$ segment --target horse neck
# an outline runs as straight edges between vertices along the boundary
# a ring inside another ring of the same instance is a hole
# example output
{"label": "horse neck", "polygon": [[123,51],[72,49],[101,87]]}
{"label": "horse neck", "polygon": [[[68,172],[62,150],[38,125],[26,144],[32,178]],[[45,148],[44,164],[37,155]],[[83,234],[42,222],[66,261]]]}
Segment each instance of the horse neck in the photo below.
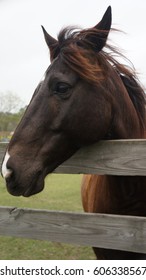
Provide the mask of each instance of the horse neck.
{"label": "horse neck", "polygon": [[[120,76],[118,76],[116,72],[113,71],[113,76],[115,84],[114,86],[113,101],[113,117],[111,125],[110,138],[107,139],[130,139],[145,138],[145,131],[144,127],[145,125],[142,125],[142,121],[140,115],[139,117],[140,114],[133,103],[128,90],[124,84]],[[145,116],[142,118],[144,118],[143,123],[145,124]],[[134,91],[130,93],[134,96]]]}
{"label": "horse neck", "polygon": [[[91,207],[93,212],[101,212],[122,214],[133,214],[142,215],[142,213],[146,212],[146,207],[138,207],[141,200],[146,197],[146,177],[119,176],[109,176],[107,175],[103,176],[91,175],[90,187],[92,198],[90,201],[93,203]],[[113,119],[111,127],[110,136],[108,139],[128,139],[145,138],[145,131],[141,125],[141,121],[139,117],[135,107],[126,89],[121,81],[119,81],[116,86],[116,90],[114,103],[113,110]]]}
{"label": "horse neck", "polygon": [[[142,202],[145,197],[146,199],[146,177],[120,176],[111,176],[105,175],[101,179],[103,186],[103,197],[106,196],[105,200],[107,204],[105,207],[105,212],[107,208],[108,213],[136,215],[141,215],[146,214],[146,206],[144,206]],[[145,132],[142,126],[136,110],[126,90],[124,90],[124,98],[123,103],[118,102],[119,107],[120,108],[116,107],[115,118],[113,124],[113,139],[132,139],[145,138]]]}

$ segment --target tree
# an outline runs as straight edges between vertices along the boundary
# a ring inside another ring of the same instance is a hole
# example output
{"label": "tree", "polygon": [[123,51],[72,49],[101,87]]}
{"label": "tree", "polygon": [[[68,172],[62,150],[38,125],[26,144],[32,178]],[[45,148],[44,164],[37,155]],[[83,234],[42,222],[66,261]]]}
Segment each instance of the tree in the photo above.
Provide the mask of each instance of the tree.
{"label": "tree", "polygon": [[10,91],[9,91],[5,93],[0,93],[0,112],[7,113],[15,113],[19,111],[22,106],[23,103],[22,100],[19,98],[20,97]]}
{"label": "tree", "polygon": [[23,103],[22,102],[20,98],[16,95],[10,92],[6,92],[8,93],[0,93],[0,140],[7,137],[13,131],[14,131],[22,116],[23,115],[26,108],[26,105],[25,107],[21,107]]}

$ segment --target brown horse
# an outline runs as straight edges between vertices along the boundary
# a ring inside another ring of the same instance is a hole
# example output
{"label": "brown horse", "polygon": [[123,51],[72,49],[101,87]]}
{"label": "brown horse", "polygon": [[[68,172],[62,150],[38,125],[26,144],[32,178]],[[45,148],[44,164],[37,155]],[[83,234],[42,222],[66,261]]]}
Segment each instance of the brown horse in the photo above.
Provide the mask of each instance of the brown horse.
{"label": "brown horse", "polygon": [[[43,29],[46,42],[50,50],[51,64],[45,74],[44,80],[40,82],[24,115],[11,140],[2,165],[2,174],[6,181],[7,188],[10,194],[17,196],[22,195],[26,197],[37,193],[43,190],[45,176],[50,173],[65,160],[75,153],[82,146],[91,144],[102,139],[145,138],[145,99],[144,92],[137,80],[133,71],[121,64],[112,56],[112,52],[119,54],[111,46],[107,45],[107,39],[111,26],[111,8],[109,6],[102,19],[95,27],[77,31],[67,28],[62,30],[59,35],[57,40],[53,38]],[[146,181],[145,177],[106,176],[88,175],[84,177],[82,185],[82,196],[84,209],[88,212],[108,213],[130,215],[135,215],[146,216]],[[142,254],[94,248],[97,258],[106,259],[137,259],[145,258],[146,256]],[[108,51],[104,51],[104,47],[108,47]]]}

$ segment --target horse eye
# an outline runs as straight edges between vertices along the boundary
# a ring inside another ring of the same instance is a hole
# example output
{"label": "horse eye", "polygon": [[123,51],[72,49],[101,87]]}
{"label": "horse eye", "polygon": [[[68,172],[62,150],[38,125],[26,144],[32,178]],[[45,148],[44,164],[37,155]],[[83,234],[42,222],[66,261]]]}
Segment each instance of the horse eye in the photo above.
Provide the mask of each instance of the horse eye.
{"label": "horse eye", "polygon": [[62,82],[60,82],[56,84],[54,90],[55,93],[58,94],[63,94],[67,92],[68,92],[69,88],[70,90],[70,85],[66,83]]}

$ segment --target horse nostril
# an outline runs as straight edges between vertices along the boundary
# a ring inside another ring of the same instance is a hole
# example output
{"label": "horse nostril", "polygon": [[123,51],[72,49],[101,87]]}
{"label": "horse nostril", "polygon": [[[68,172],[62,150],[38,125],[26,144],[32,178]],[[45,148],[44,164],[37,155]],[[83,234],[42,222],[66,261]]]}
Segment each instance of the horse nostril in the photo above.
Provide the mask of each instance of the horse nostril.
{"label": "horse nostril", "polygon": [[10,179],[11,175],[12,177],[13,171],[11,169],[7,169],[7,174],[6,172],[4,177],[6,181],[7,180]]}
{"label": "horse nostril", "polygon": [[8,153],[6,153],[6,155],[2,164],[2,168],[1,173],[3,177],[3,178],[7,179],[10,178],[13,172],[13,168],[12,170],[8,165],[9,159],[10,157]]}
{"label": "horse nostril", "polygon": [[13,172],[13,170],[6,168],[8,169],[2,170],[2,175],[5,180],[11,179],[9,178],[12,176]]}
{"label": "horse nostril", "polygon": [[11,178],[14,174],[14,170],[11,166],[9,161],[8,161],[6,169],[5,177],[4,177],[7,182],[9,179],[11,179]]}

